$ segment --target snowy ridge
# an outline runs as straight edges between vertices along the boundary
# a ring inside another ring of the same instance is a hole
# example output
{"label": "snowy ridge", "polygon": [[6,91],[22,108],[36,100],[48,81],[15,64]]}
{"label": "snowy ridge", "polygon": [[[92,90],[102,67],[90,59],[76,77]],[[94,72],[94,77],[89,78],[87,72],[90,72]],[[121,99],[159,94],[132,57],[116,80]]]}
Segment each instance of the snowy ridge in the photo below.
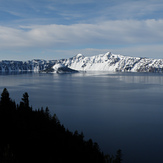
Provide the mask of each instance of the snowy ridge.
{"label": "snowy ridge", "polygon": [[22,61],[0,61],[0,70],[1,72],[20,71],[36,71],[36,72],[40,71],[44,71],[48,72],[48,70],[53,70],[57,71],[56,68],[61,68],[54,65],[62,65],[61,67],[65,66],[73,70],[84,71],[119,71],[126,72],[124,71],[139,72],[163,72],[163,59],[152,59],[137,57],[132,57],[120,55],[113,54],[109,52],[105,54],[101,54],[94,56],[90,57],[86,57],[81,54],[79,54],[73,57],[68,59],[54,60],[47,61],[45,60],[33,60],[24,62]]}
{"label": "snowy ridge", "polygon": [[36,72],[44,70],[49,68],[53,66],[57,61],[55,60],[48,61],[44,60],[38,60],[34,59],[36,60],[26,61],[0,61],[0,71],[3,72],[21,71],[32,71]]}
{"label": "snowy ridge", "polygon": [[113,54],[110,52],[108,52],[108,53],[90,57],[85,57],[81,54],[79,54],[72,58],[60,61],[63,64],[71,68],[76,70],[87,71],[120,71],[125,72],[123,71],[140,72],[163,72],[163,59],[151,59],[136,57],[130,57],[121,55],[117,55]]}

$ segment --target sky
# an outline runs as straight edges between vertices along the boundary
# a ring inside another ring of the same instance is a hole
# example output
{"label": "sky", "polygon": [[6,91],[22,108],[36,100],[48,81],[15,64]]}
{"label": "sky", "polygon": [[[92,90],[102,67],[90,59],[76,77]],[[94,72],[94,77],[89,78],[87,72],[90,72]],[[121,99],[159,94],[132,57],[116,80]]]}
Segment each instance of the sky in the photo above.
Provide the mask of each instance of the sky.
{"label": "sky", "polygon": [[163,0],[0,0],[0,60],[20,60],[43,59],[49,60],[54,59],[70,58],[80,53],[86,56],[91,56],[111,52],[114,54],[119,54],[127,56],[142,57],[161,59],[163,59]]}

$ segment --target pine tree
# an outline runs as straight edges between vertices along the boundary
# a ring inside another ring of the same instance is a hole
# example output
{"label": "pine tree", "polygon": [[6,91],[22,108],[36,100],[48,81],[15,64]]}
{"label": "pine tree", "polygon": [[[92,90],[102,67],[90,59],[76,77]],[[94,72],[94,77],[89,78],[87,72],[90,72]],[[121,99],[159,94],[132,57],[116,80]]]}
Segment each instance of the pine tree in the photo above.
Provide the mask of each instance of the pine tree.
{"label": "pine tree", "polygon": [[122,161],[122,152],[120,148],[117,152],[116,156],[115,163],[121,163]]}
{"label": "pine tree", "polygon": [[8,104],[10,101],[9,93],[7,89],[5,87],[1,95],[1,103],[4,104]]}
{"label": "pine tree", "polygon": [[25,107],[28,108],[29,108],[29,96],[27,92],[26,91],[23,95],[22,101],[23,101]]}

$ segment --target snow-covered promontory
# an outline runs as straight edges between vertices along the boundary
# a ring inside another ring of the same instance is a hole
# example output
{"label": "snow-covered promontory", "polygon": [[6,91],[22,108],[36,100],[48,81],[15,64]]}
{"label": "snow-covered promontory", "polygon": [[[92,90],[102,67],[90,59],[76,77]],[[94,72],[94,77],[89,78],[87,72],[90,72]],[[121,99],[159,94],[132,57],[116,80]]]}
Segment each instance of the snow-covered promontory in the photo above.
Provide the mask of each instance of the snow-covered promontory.
{"label": "snow-covered promontory", "polygon": [[76,70],[72,70],[74,69],[69,68],[63,64],[59,63],[56,63],[52,68],[53,72],[58,73],[72,73],[79,72]]}
{"label": "snow-covered promontory", "polygon": [[117,54],[113,54],[109,52],[105,54],[100,54],[95,56],[87,57],[81,54],[77,54],[77,55],[73,57],[68,59],[54,60],[49,61],[43,60],[35,60],[23,62],[24,61],[0,61],[0,70],[1,72],[22,71],[37,71],[55,72],[70,71],[70,72],[75,70],[82,71],[120,71],[125,72],[123,71],[140,72],[163,72],[163,59],[153,59],[137,57],[133,57],[125,56]]}

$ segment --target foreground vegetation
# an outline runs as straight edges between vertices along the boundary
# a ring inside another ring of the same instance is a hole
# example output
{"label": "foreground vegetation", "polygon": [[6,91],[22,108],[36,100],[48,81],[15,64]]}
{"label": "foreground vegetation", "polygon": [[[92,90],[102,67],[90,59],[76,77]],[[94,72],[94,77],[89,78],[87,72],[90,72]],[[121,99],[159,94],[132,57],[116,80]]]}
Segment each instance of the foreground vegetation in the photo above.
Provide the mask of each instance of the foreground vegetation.
{"label": "foreground vegetation", "polygon": [[91,139],[85,142],[83,133],[80,134],[76,131],[73,133],[66,129],[60,123],[56,115],[50,116],[48,108],[44,109],[33,110],[29,105],[29,98],[28,93],[24,93],[20,104],[16,104],[9,96],[9,93],[5,87],[1,95],[0,106],[0,131],[1,135],[0,144],[0,163],[33,163],[42,162],[49,163],[53,162],[60,163],[64,162],[79,163],[101,163],[105,162],[114,163],[121,163],[121,150],[118,151],[116,157],[104,156],[100,150],[97,143],[94,143]]}

